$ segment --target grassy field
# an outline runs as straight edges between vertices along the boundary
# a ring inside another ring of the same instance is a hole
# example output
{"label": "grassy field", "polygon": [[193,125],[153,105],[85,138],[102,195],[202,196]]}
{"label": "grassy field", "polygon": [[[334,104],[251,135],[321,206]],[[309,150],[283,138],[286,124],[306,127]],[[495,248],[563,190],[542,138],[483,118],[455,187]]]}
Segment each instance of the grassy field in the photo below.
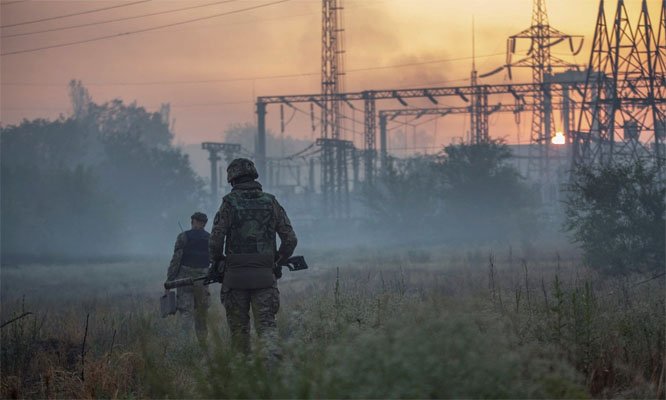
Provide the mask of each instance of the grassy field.
{"label": "grassy field", "polygon": [[644,281],[649,277],[602,278],[581,266],[576,256],[545,252],[524,258],[509,250],[474,249],[469,251],[440,248],[400,250],[358,248],[343,255],[338,251],[304,251],[312,265],[311,270],[289,273],[280,281],[281,305],[278,321],[284,359],[270,371],[262,366],[260,357],[243,358],[229,350],[227,330],[217,284],[211,288],[213,303],[209,313],[210,349],[206,354],[197,345],[193,332],[182,334],[178,316],[163,319],[158,316],[158,301],[167,261],[106,264],[3,267],[1,271],[2,323],[31,312],[2,328],[2,397],[53,398],[211,398],[215,397],[354,398],[665,398],[665,278]]}

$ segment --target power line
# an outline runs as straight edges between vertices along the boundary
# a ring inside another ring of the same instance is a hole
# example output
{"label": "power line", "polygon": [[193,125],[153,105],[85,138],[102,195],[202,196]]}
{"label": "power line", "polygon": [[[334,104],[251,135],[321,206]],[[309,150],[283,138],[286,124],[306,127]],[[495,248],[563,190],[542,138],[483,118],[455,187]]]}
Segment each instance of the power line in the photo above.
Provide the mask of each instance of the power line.
{"label": "power line", "polygon": [[[105,83],[101,82],[86,83],[87,86],[143,86],[154,85],[177,84],[195,84],[220,83],[244,81],[263,80],[311,76],[318,76],[321,72],[306,72],[302,73],[273,75],[220,79],[198,80],[167,81],[129,82],[109,82]],[[354,73],[381,69],[400,68],[420,65],[441,63],[471,59],[471,57],[463,57],[461,58],[431,60],[418,63],[398,64],[389,65],[378,67],[361,67],[353,69],[347,69],[346,73]],[[20,82],[0,82],[1,86],[55,86],[60,87],[64,85],[58,83],[42,83]],[[435,83],[427,84],[429,85],[470,80],[467,78],[461,79],[456,79],[441,81]],[[504,53],[494,53],[496,54],[477,55],[477,58],[497,56],[498,55],[504,55]],[[411,85],[407,87],[415,87]]]}
{"label": "power line", "polygon": [[[103,21],[70,26],[62,27],[30,32],[13,34],[0,36],[1,38],[5,38],[57,31],[90,26],[94,26],[102,24],[121,21],[127,19],[131,19],[178,11],[182,9],[159,12],[152,14],[146,14],[139,16],[135,16],[125,17],[113,20]],[[280,16],[273,18],[258,19],[251,21],[243,21],[235,23],[226,24],[225,27],[236,25],[242,25],[250,23],[281,20],[291,18],[309,16],[319,16],[320,12],[309,12],[307,13],[295,14]],[[388,0],[384,0],[358,6],[351,6],[345,7],[346,10],[357,9],[372,8],[387,1]],[[204,25],[200,27],[206,28],[217,27],[219,26],[212,24],[214,25]],[[173,32],[180,32],[189,29],[187,28],[183,29],[170,31]],[[191,7],[204,7],[217,3],[212,3],[205,5]],[[28,0],[21,0],[22,3]]]}
{"label": "power line", "polygon": [[200,5],[180,8],[176,9],[131,16],[103,21],[94,22],[75,25],[28,32],[18,33],[0,36],[0,38],[7,38],[53,32],[91,26],[96,26],[104,24],[129,20],[160,15],[183,11],[206,7],[228,3],[240,0],[226,0]]}
{"label": "power line", "polygon": [[206,107],[228,105],[252,104],[254,104],[254,101],[247,100],[249,101],[239,101],[219,102],[205,103],[183,104],[172,104],[171,107],[174,108],[181,108],[202,107]]}
{"label": "power line", "polygon": [[129,3],[116,5],[107,7],[84,11],[70,14],[63,15],[44,18],[39,19],[35,20],[27,21],[6,25],[0,26],[0,28],[6,28],[30,24],[64,18],[76,16],[98,12],[118,8],[130,6],[151,1],[152,0],[142,0]]}
{"label": "power line", "polygon": [[[382,66],[363,68],[364,71],[385,69],[399,67],[405,67],[419,65],[432,64],[446,62],[466,60],[474,58],[470,56],[464,56],[466,57],[461,57],[446,59],[435,60],[420,62],[415,62],[399,64],[388,66]],[[493,54],[489,54],[480,56],[476,56],[476,58],[497,56],[498,55],[505,55],[505,53],[495,53]],[[352,69],[347,71],[356,71]]]}
{"label": "power line", "polygon": [[[298,14],[283,15],[272,18],[256,19],[252,21],[243,21],[239,23],[230,23],[225,25],[224,28],[229,26],[266,21],[274,21],[297,17],[314,16],[321,17],[321,10]],[[376,8],[376,6],[386,3],[391,0],[379,0],[375,1],[363,0],[362,2],[356,3],[345,2],[345,10],[350,10],[369,9]],[[196,26],[170,30],[170,33],[174,33],[186,31],[193,29],[201,30],[202,29],[221,28],[217,25],[213,24],[202,24]],[[312,1],[310,0],[305,0],[301,2]]]}
{"label": "power line", "polygon": [[[217,107],[221,106],[230,105],[253,104],[255,102],[249,100],[245,101],[236,101],[218,102],[181,104],[175,103],[169,103],[171,108],[186,108],[209,107]],[[1,107],[0,111],[11,111],[15,112],[22,111],[58,111],[62,112],[66,111],[59,107]],[[158,105],[139,105],[139,107],[147,108],[150,107],[155,108],[160,106]]]}
{"label": "power line", "polygon": [[[76,41],[52,45],[29,49],[15,51],[11,52],[1,53],[2,56],[18,54],[38,51],[55,48],[70,46],[80,44],[88,43],[101,40],[114,38],[147,32],[165,28],[214,18],[253,10],[291,1],[292,0],[280,0],[258,5],[216,14],[167,24],[121,33]],[[144,1],[151,1],[149,0],[141,0]]]}
{"label": "power line", "polygon": [[[292,105],[291,107],[297,111],[305,115],[310,116],[311,116],[310,112],[305,111],[297,107]],[[345,118],[343,119],[348,119],[354,122],[354,123],[363,124],[363,122],[357,120],[350,117],[349,117],[342,115],[341,117]],[[340,129],[345,131],[348,132],[352,132],[351,128],[346,128],[341,126]],[[322,120],[321,117],[314,116],[314,119],[320,122],[321,124]]]}
{"label": "power line", "polygon": [[0,2],[0,6],[3,6],[18,3],[26,2],[28,0],[16,0],[14,1]]}
{"label": "power line", "polygon": [[397,129],[401,127],[409,126],[410,127],[415,128],[419,126],[433,121],[439,118],[441,118],[445,116],[443,115],[437,115],[433,117],[423,121],[417,122],[419,123],[413,123],[419,118],[414,118],[409,121],[410,122],[392,121],[397,124],[399,125],[387,129],[387,133]]}
{"label": "power line", "polygon": [[[413,88],[424,88],[436,86],[448,83],[469,81],[471,79],[469,78],[460,78],[456,79],[450,79],[441,81],[422,83],[424,84],[412,85],[401,85],[396,87],[396,89]],[[481,56],[477,56],[477,58],[483,57]]]}

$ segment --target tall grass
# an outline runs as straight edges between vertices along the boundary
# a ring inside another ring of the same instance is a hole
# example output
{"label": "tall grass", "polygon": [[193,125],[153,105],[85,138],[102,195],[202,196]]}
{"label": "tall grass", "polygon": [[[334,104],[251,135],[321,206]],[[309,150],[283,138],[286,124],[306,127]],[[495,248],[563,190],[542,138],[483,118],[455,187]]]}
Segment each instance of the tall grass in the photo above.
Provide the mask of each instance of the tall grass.
{"label": "tall grass", "polygon": [[[334,398],[425,397],[507,398],[664,397],[664,279],[639,283],[642,277],[604,279],[583,268],[571,256],[565,262],[557,255],[521,259],[513,254],[492,255],[486,248],[467,252],[436,249],[414,249],[410,252],[361,250],[336,258],[333,253],[314,254],[311,270],[285,274],[280,286],[282,307],[277,319],[284,360],[275,365],[264,365],[260,350],[247,357],[232,353],[216,287],[212,288],[212,307],[209,314],[210,338],[207,352],[199,348],[192,332],[182,332],[179,317],[158,318],[158,299],[164,272],[161,263],[47,267],[39,265],[2,269],[2,322],[30,311],[34,313],[2,327],[2,397],[44,398],[49,397],[159,398],[222,397]],[[86,315],[90,315],[87,335],[85,331]]]}

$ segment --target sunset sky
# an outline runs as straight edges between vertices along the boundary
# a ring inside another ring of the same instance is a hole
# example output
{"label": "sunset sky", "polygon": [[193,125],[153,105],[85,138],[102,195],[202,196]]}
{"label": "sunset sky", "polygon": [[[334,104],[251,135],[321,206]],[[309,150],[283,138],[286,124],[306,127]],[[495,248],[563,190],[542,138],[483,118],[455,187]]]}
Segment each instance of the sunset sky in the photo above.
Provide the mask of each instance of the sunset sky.
{"label": "sunset sky", "polygon": [[[195,143],[205,140],[220,140],[222,131],[231,123],[255,121],[253,99],[260,95],[314,93],[319,92],[321,2],[314,0],[291,0],[257,9],[176,26],[76,45],[2,56],[0,113],[2,125],[15,124],[24,118],[51,117],[71,113],[66,86],[69,79],[81,79],[97,103],[117,98],[134,101],[152,111],[158,110],[160,103],[171,102],[177,143]],[[345,89],[349,91],[431,85],[436,86],[466,85],[471,65],[472,19],[475,19],[477,66],[480,74],[503,64],[507,36],[530,26],[532,0],[344,0],[345,58]],[[3,0],[1,8],[2,53],[6,53],[133,31],[270,3],[275,0],[240,0],[184,11],[59,31],[12,37],[8,35],[103,21],[212,3],[216,1],[147,1],[99,12],[10,27],[6,25],[128,3],[113,1],[23,1]],[[580,64],[586,64],[598,6],[598,0],[547,0],[550,24],[563,32],[585,36],[585,48],[576,58],[566,57],[568,46],[553,48],[554,54]],[[513,127],[513,115],[490,120],[492,136],[507,136],[509,141],[528,140],[528,126]],[[448,117],[437,120],[437,145],[464,134],[466,120],[462,117]],[[310,138],[308,116],[299,114],[286,133],[291,136]],[[279,109],[269,107],[269,128],[279,130]],[[626,0],[630,13],[637,13],[641,0]],[[651,0],[652,18],[656,23],[660,0]],[[348,127],[344,136],[352,139],[363,127]],[[483,82],[494,83],[506,81],[505,74],[499,74]],[[514,76],[514,81],[530,81],[525,71]],[[435,130],[433,121],[422,125],[418,129]],[[381,104],[380,108],[398,108],[398,102]],[[611,14],[615,4],[608,0],[607,8]],[[361,120],[360,111],[354,118]]]}

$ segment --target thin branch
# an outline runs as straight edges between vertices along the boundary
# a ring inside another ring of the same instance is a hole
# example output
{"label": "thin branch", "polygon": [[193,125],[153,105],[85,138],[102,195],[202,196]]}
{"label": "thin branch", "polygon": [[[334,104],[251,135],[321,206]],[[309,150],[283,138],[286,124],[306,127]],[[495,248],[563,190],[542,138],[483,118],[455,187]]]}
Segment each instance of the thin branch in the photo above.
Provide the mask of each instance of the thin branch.
{"label": "thin branch", "polygon": [[82,344],[81,356],[82,358],[82,363],[81,380],[85,382],[85,348],[88,331],[89,317],[89,312],[86,317],[85,331]]}
{"label": "thin branch", "polygon": [[1,324],[3,325],[0,325],[0,328],[2,328],[10,324],[27,316],[34,314],[31,312],[25,312],[19,316],[8,321],[4,323]]}
{"label": "thin branch", "polygon": [[662,273],[656,275],[650,278],[640,282],[634,284],[630,287],[634,287],[651,281],[657,279],[666,275],[666,272],[662,272]]}

